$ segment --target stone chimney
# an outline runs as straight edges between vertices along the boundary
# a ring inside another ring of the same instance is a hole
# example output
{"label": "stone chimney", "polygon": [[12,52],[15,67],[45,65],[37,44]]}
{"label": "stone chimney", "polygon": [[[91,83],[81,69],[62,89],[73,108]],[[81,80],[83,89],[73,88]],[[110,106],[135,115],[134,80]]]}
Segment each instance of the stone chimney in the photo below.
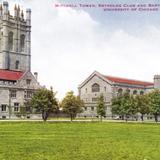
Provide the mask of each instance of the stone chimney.
{"label": "stone chimney", "polygon": [[154,88],[156,89],[160,89],[160,75],[155,75],[154,78]]}
{"label": "stone chimney", "polygon": [[38,81],[38,72],[34,72],[34,76],[37,81]]}

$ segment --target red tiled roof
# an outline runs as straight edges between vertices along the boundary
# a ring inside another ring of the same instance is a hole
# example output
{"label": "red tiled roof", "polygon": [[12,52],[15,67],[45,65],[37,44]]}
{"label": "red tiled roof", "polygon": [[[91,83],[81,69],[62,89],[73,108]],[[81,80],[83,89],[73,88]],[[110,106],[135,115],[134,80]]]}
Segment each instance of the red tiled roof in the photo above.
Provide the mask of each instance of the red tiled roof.
{"label": "red tiled roof", "polygon": [[15,81],[21,78],[21,76],[25,73],[20,71],[16,71],[6,70],[0,69],[0,79],[2,80],[6,80]]}
{"label": "red tiled roof", "polygon": [[116,77],[108,76],[106,76],[104,77],[111,81],[117,83],[121,83],[126,84],[137,85],[146,86],[155,85],[151,82],[148,82],[136,80],[129,79]]}

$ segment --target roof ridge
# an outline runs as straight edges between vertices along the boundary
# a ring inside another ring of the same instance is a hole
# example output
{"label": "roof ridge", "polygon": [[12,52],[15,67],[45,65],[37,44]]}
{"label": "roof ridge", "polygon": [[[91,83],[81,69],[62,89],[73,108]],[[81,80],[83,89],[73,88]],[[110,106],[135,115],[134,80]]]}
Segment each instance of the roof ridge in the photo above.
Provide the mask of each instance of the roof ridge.
{"label": "roof ridge", "polygon": [[103,75],[103,76],[112,78],[116,78],[121,79],[134,81],[143,82],[149,83],[153,83],[153,82],[141,80],[133,79],[121,77],[114,76],[108,75]]}

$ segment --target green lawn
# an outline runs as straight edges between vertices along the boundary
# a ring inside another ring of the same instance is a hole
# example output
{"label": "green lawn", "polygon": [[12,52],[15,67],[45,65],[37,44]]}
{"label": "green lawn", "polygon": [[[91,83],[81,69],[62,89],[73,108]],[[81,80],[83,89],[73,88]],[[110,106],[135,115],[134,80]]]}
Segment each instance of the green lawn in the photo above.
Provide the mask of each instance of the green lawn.
{"label": "green lawn", "polygon": [[45,123],[41,122],[0,122],[0,160],[160,160],[160,124],[147,124],[125,123],[109,123],[105,122],[101,123],[96,122],[96,123],[79,122],[71,123],[61,123],[63,122],[57,123],[49,122]]}

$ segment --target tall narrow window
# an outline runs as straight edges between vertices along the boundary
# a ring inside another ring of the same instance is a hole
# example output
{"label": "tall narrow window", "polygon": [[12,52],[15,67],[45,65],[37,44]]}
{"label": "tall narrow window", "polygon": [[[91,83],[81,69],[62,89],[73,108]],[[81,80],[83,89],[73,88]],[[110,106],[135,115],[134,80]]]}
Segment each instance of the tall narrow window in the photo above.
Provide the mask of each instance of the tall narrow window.
{"label": "tall narrow window", "polygon": [[19,69],[19,61],[17,60],[15,64],[15,69]]}
{"label": "tall narrow window", "polygon": [[33,91],[25,91],[24,94],[24,98],[26,99],[30,99],[32,97],[33,93]]}
{"label": "tall narrow window", "polygon": [[7,111],[7,105],[3,105],[2,103],[1,108],[2,113],[3,112]]}
{"label": "tall narrow window", "polygon": [[11,98],[16,98],[17,92],[16,90],[11,90],[10,93]]}
{"label": "tall narrow window", "polygon": [[18,112],[19,110],[19,103],[14,103],[14,112]]}
{"label": "tall narrow window", "polygon": [[116,95],[121,96],[123,92],[123,89],[121,88],[118,89],[118,94]]}
{"label": "tall narrow window", "polygon": [[140,91],[140,95],[144,95],[144,91]]}
{"label": "tall narrow window", "polygon": [[8,47],[9,51],[13,50],[13,32],[9,32],[8,37]]}
{"label": "tall narrow window", "polygon": [[25,46],[25,35],[21,35],[20,38],[20,51],[23,52],[24,52]]}
{"label": "tall narrow window", "polygon": [[127,88],[126,93],[130,94],[130,89],[128,89]]}
{"label": "tall narrow window", "polygon": [[137,94],[137,90],[134,90],[133,93],[133,95],[136,95]]}
{"label": "tall narrow window", "polygon": [[96,83],[95,82],[92,86],[92,92],[99,92],[100,90],[100,86]]}

